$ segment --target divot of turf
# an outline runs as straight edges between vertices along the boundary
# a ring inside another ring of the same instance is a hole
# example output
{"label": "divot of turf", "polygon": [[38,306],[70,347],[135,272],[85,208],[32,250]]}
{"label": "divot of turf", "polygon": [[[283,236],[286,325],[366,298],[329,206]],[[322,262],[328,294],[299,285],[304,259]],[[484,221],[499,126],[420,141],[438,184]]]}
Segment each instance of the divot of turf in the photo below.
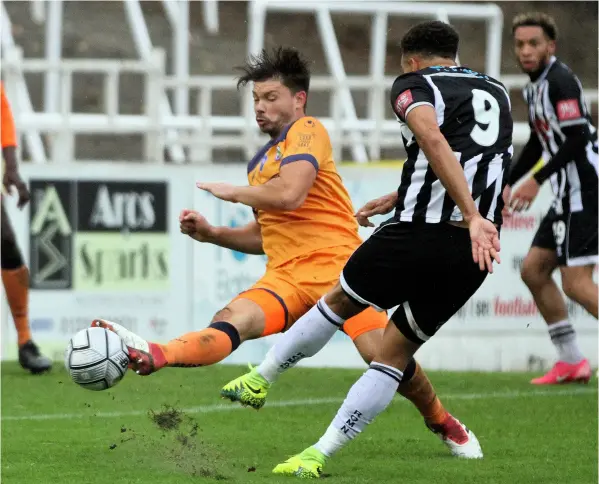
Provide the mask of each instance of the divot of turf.
{"label": "divot of turf", "polygon": [[198,440],[199,425],[197,421],[173,405],[163,405],[159,411],[150,410],[147,414],[155,426],[162,432],[161,440],[168,434],[174,439],[170,442],[164,440],[160,445],[168,461],[183,473],[196,477],[204,477],[219,481],[231,479],[218,469],[226,464],[213,447],[204,442]]}

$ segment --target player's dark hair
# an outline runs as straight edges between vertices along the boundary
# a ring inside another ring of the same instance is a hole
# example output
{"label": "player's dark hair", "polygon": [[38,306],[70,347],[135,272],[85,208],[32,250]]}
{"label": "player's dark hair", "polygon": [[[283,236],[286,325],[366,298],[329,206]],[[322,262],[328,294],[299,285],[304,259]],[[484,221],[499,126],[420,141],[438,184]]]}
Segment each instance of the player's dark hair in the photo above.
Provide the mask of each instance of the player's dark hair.
{"label": "player's dark hair", "polygon": [[434,21],[426,21],[413,26],[404,36],[400,44],[401,50],[403,55],[412,54],[418,54],[424,57],[440,57],[454,60],[456,58],[459,44],[459,33],[450,25],[441,21],[436,20]]}
{"label": "player's dark hair", "polygon": [[279,47],[274,49],[270,53],[263,49],[259,55],[249,57],[243,66],[236,68],[244,73],[238,80],[237,87],[244,86],[250,81],[257,82],[265,81],[269,79],[277,79],[294,93],[302,91],[308,93],[310,81],[310,72],[308,67],[308,63],[298,51],[292,48]]}
{"label": "player's dark hair", "polygon": [[557,26],[554,19],[550,16],[541,12],[529,12],[520,14],[514,17],[512,24],[512,36],[518,27],[529,26],[536,26],[541,28],[546,36],[548,38],[553,41],[557,40],[558,32]]}

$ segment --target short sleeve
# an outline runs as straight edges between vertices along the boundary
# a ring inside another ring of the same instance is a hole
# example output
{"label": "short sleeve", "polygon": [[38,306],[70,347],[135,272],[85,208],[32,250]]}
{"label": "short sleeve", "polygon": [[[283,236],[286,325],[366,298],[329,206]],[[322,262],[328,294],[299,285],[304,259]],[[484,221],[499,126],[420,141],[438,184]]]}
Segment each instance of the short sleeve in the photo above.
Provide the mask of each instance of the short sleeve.
{"label": "short sleeve", "polygon": [[316,119],[312,117],[304,117],[296,121],[287,133],[285,147],[280,166],[299,161],[309,161],[317,171],[321,164],[331,156],[332,150],[330,139],[325,127]]}
{"label": "short sleeve", "polygon": [[586,110],[583,104],[582,95],[582,89],[580,83],[573,73],[566,71],[561,73],[553,79],[549,80],[549,99],[555,112],[560,127],[572,126],[582,124],[586,124],[585,114]]}
{"label": "short sleeve", "polygon": [[17,146],[17,140],[16,131],[11,109],[8,101],[6,97],[3,85],[0,85],[1,119],[1,144],[2,148]]}
{"label": "short sleeve", "polygon": [[390,101],[394,112],[401,122],[405,122],[409,112],[417,106],[426,105],[434,106],[435,99],[433,89],[421,74],[410,73],[397,78],[393,85],[391,90]]}

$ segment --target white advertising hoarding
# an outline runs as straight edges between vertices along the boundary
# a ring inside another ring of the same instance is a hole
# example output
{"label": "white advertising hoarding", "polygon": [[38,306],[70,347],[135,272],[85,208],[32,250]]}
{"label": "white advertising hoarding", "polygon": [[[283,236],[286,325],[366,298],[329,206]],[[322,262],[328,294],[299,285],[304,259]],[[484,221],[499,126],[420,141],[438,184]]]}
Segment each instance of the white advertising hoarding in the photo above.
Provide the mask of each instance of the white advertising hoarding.
{"label": "white advertising hoarding", "polygon": [[[61,359],[69,339],[76,332],[90,325],[94,317],[118,321],[153,340],[170,339],[189,329],[192,319],[189,308],[191,244],[178,231],[177,207],[191,205],[192,191],[178,188],[187,182],[184,172],[141,165],[123,166],[104,164],[66,166],[56,165],[28,165],[22,165],[21,172],[31,191],[31,201],[22,212],[17,210],[13,199],[7,197],[5,202],[22,252],[30,270],[30,322],[34,339],[44,352],[55,359]],[[3,327],[3,358],[13,359],[17,354],[15,329],[11,322]]]}
{"label": "white advertising hoarding", "polygon": [[[222,202],[194,187],[197,180],[247,184],[245,165],[193,167],[168,167],[145,164],[129,166],[102,163],[46,166],[24,165],[21,173],[32,186],[32,203],[21,213],[9,197],[6,203],[23,252],[32,272],[30,305],[31,323],[35,339],[47,353],[59,359],[70,336],[98,317],[120,321],[151,340],[166,341],[188,331],[207,327],[215,313],[240,292],[252,285],[264,272],[265,256],[252,256],[193,241],[179,233],[178,215],[182,208],[195,208],[215,225],[240,226],[254,217],[247,206]],[[502,262],[473,298],[416,356],[426,368],[465,370],[524,370],[549,365],[555,355],[544,324],[527,289],[520,279],[519,267],[551,198],[549,187],[545,186],[532,208],[508,221],[502,230]],[[400,168],[380,168],[344,167],[340,170],[356,209],[370,200],[398,188]],[[301,364],[315,366],[360,367],[364,365],[348,337],[339,332],[322,352]],[[571,319],[577,329],[582,347],[593,364],[597,365],[597,322],[577,305],[571,305]],[[279,336],[244,343],[225,363],[257,363]],[[3,317],[3,358],[15,358],[16,338],[12,324]],[[361,233],[365,239],[373,230],[361,228]],[[386,217],[376,217],[373,222],[380,223]]]}

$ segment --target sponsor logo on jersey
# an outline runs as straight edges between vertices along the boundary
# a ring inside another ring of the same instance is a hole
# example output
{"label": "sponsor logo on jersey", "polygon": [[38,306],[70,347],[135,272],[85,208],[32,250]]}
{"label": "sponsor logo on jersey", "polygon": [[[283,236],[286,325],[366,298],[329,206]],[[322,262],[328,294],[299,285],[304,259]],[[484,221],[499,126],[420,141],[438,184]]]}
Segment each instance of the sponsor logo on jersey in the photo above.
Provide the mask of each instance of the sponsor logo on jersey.
{"label": "sponsor logo on jersey", "polygon": [[581,117],[581,113],[579,107],[578,100],[574,99],[569,99],[557,102],[557,113],[559,121],[565,121],[577,119]]}
{"label": "sponsor logo on jersey", "polygon": [[396,100],[395,106],[396,110],[401,117],[405,116],[406,109],[413,103],[413,98],[410,88],[399,95]]}

